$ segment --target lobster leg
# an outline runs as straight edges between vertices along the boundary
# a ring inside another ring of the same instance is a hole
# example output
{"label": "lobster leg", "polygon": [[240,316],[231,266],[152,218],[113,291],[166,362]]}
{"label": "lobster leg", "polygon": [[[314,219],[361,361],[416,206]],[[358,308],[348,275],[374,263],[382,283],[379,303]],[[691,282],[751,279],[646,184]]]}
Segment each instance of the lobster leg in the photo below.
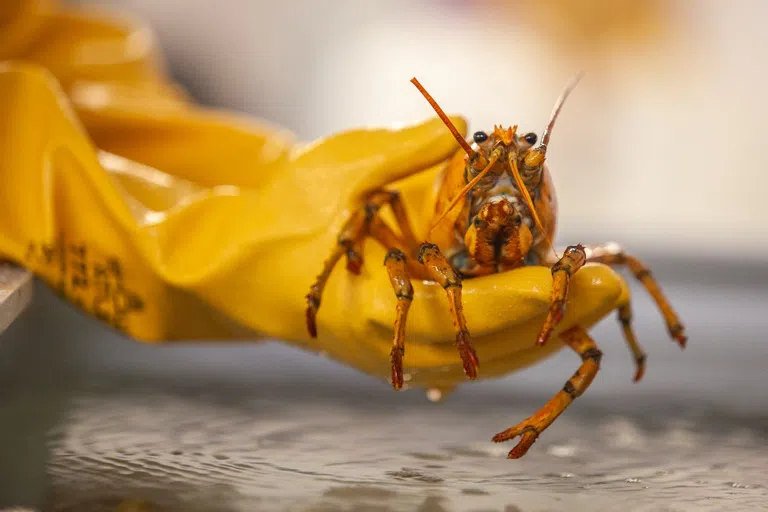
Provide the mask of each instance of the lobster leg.
{"label": "lobster leg", "polygon": [[396,314],[394,329],[393,347],[391,353],[392,385],[397,391],[403,387],[403,359],[405,351],[405,330],[408,311],[413,299],[413,288],[406,269],[406,255],[399,249],[391,249],[387,254],[384,262],[397,299]]}
{"label": "lobster leg", "polygon": [[631,308],[631,304],[627,303],[619,307],[618,312],[618,316],[624,335],[626,342],[632,353],[636,368],[636,372],[634,378],[635,382],[639,381],[643,376],[645,372],[646,354],[638,343],[631,325],[632,313]]}
{"label": "lobster leg", "polygon": [[393,191],[385,192],[390,195],[389,200],[390,207],[401,232],[403,242],[406,244],[409,256],[417,255],[419,244],[413,231],[409,216],[404,206],[399,192]]}
{"label": "lobster leg", "polygon": [[460,278],[441,253],[437,245],[425,242],[420,247],[418,261],[425,266],[430,277],[444,288],[448,296],[450,309],[456,332],[456,346],[462,360],[465,374],[471,379],[477,378],[478,359],[474,348],[471,343],[471,339],[464,315],[461,299],[462,284]]}
{"label": "lobster leg", "polygon": [[[383,247],[388,250],[397,249],[404,253],[409,252],[410,244],[400,238],[380,217],[376,217],[371,221],[370,228],[370,236],[376,240]],[[411,276],[420,278],[424,275],[423,268],[416,262],[415,258],[405,257],[405,263],[406,269]]]}
{"label": "lobster leg", "polygon": [[565,308],[571,276],[583,266],[586,260],[586,255],[584,247],[580,245],[568,246],[564,252],[564,256],[552,266],[553,286],[552,298],[549,310],[543,326],[537,340],[537,344],[541,346],[545,344],[554,328],[562,318]]}
{"label": "lobster leg", "polygon": [[561,334],[565,343],[578,353],[582,359],[582,363],[574,375],[568,380],[563,388],[535,414],[521,423],[494,436],[493,442],[503,442],[521,435],[521,441],[508,453],[508,458],[520,458],[525,454],[544,430],[549,427],[568,406],[588,388],[599,370],[602,353],[597,347],[595,343],[583,328],[576,326]]}
{"label": "lobster leg", "polygon": [[355,249],[361,247],[363,239],[367,233],[369,221],[369,208],[364,208],[355,212],[344,225],[337,239],[337,244],[329,258],[325,261],[322,272],[318,276],[306,297],[307,302],[306,317],[307,329],[312,337],[317,337],[316,316],[321,303],[322,293],[334,267],[345,253],[348,257],[348,269],[354,273],[357,263],[362,266],[362,257]]}
{"label": "lobster leg", "polygon": [[[354,212],[344,225],[337,239],[337,244],[307,295],[306,319],[308,331],[312,337],[317,337],[316,317],[321,301],[322,293],[334,267],[343,256],[347,256],[347,269],[354,274],[359,274],[363,264],[363,246],[366,236],[372,236],[387,249],[400,248],[415,255],[417,245],[408,216],[398,192],[392,191],[376,191],[370,195],[364,206]],[[390,205],[401,232],[402,236],[396,234],[378,218],[379,211],[386,204]],[[422,269],[413,267],[417,271]]]}
{"label": "lobster leg", "polygon": [[[404,253],[411,252],[416,243],[405,208],[402,204],[398,192],[380,191],[372,194],[364,207],[356,211],[344,225],[338,238],[337,246],[325,263],[322,271],[306,296],[307,302],[306,317],[308,330],[311,336],[317,337],[316,317],[321,301],[322,293],[334,267],[345,254],[348,260],[347,269],[358,274],[363,263],[362,249],[365,238],[371,236],[389,250],[385,262],[392,285],[398,300],[393,349],[391,353],[393,386],[399,390],[403,383],[402,360],[404,349],[405,328],[408,310],[414,294],[408,275],[423,276],[433,279],[443,286],[447,294],[456,332],[456,346],[462,360],[465,373],[471,380],[477,377],[478,361],[464,317],[461,299],[461,279],[434,244],[422,243],[418,251],[417,261],[422,265],[416,267]],[[386,204],[390,204],[401,233],[400,237],[378,217],[379,209]]]}
{"label": "lobster leg", "polygon": [[[634,379],[635,383],[642,378],[645,372],[646,362],[647,356],[637,341],[631,322],[632,318],[632,313],[631,302],[618,307],[618,318],[622,328],[625,340],[632,354],[636,368]],[[555,297],[551,309],[555,309],[555,312],[550,311],[542,331],[545,341],[558,320],[557,315],[562,313],[563,303],[559,303]],[[608,263],[602,254],[595,255],[595,248],[584,247],[584,252],[586,256],[585,262],[595,262]],[[562,283],[555,282],[555,288],[562,291],[563,287]],[[555,272],[558,262],[553,267],[553,275]],[[554,292],[552,296],[557,296]],[[572,276],[573,271],[569,272]],[[538,338],[541,340],[542,336]]]}
{"label": "lobster leg", "polygon": [[[642,283],[655,302],[664,318],[670,336],[677,341],[681,347],[685,347],[687,340],[685,330],[676,313],[666,298],[658,283],[653,277],[649,268],[636,258],[628,254],[617,244],[606,244],[587,248],[587,261],[601,263],[609,265],[626,265],[637,279]],[[621,321],[624,326],[624,320]]]}

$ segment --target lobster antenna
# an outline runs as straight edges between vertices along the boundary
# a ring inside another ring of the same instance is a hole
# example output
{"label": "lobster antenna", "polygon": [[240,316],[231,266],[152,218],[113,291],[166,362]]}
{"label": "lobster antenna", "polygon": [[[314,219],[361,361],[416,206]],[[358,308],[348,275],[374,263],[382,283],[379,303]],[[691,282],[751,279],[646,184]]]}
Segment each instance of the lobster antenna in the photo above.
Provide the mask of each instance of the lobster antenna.
{"label": "lobster antenna", "polygon": [[[546,151],[551,135],[552,130],[559,115],[565,101],[570,94],[575,88],[585,73],[582,71],[572,78],[565,88],[556,102],[551,114],[550,119],[543,133],[539,147],[543,152]],[[548,244],[555,257],[559,259],[558,255],[551,240],[548,240]],[[536,218],[536,214],[533,212],[534,218]],[[540,225],[538,221],[536,225]]]}
{"label": "lobster antenna", "polygon": [[540,146],[545,148],[549,143],[551,132],[553,128],[565,101],[584,75],[583,71],[573,77],[559,97],[552,111],[547,127],[545,128]]}
{"label": "lobster antenna", "polygon": [[509,158],[509,164],[512,171],[512,175],[523,197],[524,201],[528,207],[535,223],[540,232],[544,233],[544,227],[537,213],[532,199],[528,190],[523,181],[518,168],[516,160],[513,158]]}
{"label": "lobster antenna", "polygon": [[430,233],[437,225],[456,205],[483,177],[487,174],[498,159],[498,154],[494,154],[489,160],[487,166],[470,181],[454,198],[448,206],[432,225]]}
{"label": "lobster antenna", "polygon": [[414,76],[411,81],[430,104],[437,114],[453,135],[464,151],[466,152],[470,159],[474,157],[476,153],[470,146],[456,128],[448,117],[437,103]]}

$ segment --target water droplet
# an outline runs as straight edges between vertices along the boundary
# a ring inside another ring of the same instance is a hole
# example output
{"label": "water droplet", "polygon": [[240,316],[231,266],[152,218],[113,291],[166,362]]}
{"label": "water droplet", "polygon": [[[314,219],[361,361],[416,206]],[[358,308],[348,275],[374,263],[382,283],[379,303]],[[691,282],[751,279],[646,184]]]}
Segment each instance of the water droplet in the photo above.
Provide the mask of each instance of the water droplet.
{"label": "water droplet", "polygon": [[630,448],[644,445],[644,437],[642,431],[631,421],[625,418],[618,418],[603,427],[603,429],[607,434],[608,443],[612,446],[618,448]]}
{"label": "water droplet", "polygon": [[573,478],[575,475],[573,473],[565,472],[558,475],[562,478]]}
{"label": "water droplet", "polygon": [[566,457],[573,457],[577,450],[575,446],[571,445],[553,445],[548,448],[547,452],[552,456],[565,458]]}
{"label": "water droplet", "polygon": [[442,391],[436,388],[431,388],[427,390],[426,395],[428,400],[432,402],[437,402],[441,400],[442,398]]}
{"label": "water droplet", "polygon": [[408,373],[404,373],[403,376],[404,383],[405,382],[410,382],[412,379],[412,375]]}
{"label": "water droplet", "polygon": [[625,481],[629,483],[638,483],[642,481],[641,479],[633,477],[629,477],[631,478],[627,478]]}

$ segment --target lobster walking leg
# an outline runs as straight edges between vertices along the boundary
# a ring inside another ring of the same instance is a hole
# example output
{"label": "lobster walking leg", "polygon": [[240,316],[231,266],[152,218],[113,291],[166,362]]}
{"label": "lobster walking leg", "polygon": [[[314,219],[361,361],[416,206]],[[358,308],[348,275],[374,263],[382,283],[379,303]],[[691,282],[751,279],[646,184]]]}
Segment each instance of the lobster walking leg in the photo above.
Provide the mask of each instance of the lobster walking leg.
{"label": "lobster walking leg", "polygon": [[412,256],[416,254],[419,246],[417,239],[413,231],[409,216],[405,208],[399,193],[394,191],[390,191],[389,204],[401,233],[403,242],[407,245],[408,255]]}
{"label": "lobster walking leg", "polygon": [[391,249],[386,255],[384,263],[397,299],[396,314],[394,329],[393,347],[391,353],[392,385],[397,391],[403,387],[403,359],[405,351],[405,330],[408,311],[413,299],[413,288],[406,269],[406,256],[400,249]]}
{"label": "lobster walking leg", "polygon": [[581,356],[582,363],[577,371],[566,383],[562,390],[557,393],[547,404],[531,417],[519,424],[492,437],[494,442],[503,442],[521,435],[521,441],[508,453],[508,458],[520,458],[525,454],[544,430],[549,427],[568,406],[588,388],[599,370],[602,353],[584,329],[576,326],[561,334],[564,342]]}
{"label": "lobster walking leg", "polygon": [[687,340],[685,330],[676,313],[663,293],[659,284],[653,277],[649,268],[636,258],[628,254],[619,246],[613,243],[597,246],[590,246],[587,250],[587,262],[597,262],[609,265],[626,265],[637,279],[641,282],[653,299],[664,318],[670,336],[677,341],[681,347],[685,347]]}
{"label": "lobster walking leg", "polygon": [[461,297],[462,284],[460,278],[441,253],[437,245],[425,242],[421,246],[418,256],[418,261],[424,265],[430,277],[444,288],[448,296],[450,309],[456,332],[456,346],[462,360],[465,374],[471,379],[477,378],[478,359],[474,348],[471,343],[471,339],[464,315]]}
{"label": "lobster walking leg", "polygon": [[[637,341],[632,325],[632,312],[631,303],[628,303],[618,308],[618,317],[625,339],[634,359],[636,370],[634,381],[637,382],[644,376],[647,356]],[[598,262],[607,264],[616,263],[607,258],[604,250],[590,247],[583,248],[586,255],[585,262]],[[549,336],[547,330],[556,325],[556,320],[554,323],[546,324],[542,330],[543,335]],[[563,305],[553,301],[553,307],[561,308]],[[553,320],[552,311],[546,320],[550,322]],[[553,267],[553,275],[557,267],[560,262],[557,262]],[[555,281],[555,288],[562,287]],[[573,274],[573,270],[569,273]],[[542,336],[538,339],[541,340]]]}
{"label": "lobster walking leg", "polygon": [[552,298],[549,310],[543,326],[537,340],[537,344],[541,346],[545,344],[554,328],[559,322],[563,315],[567,298],[570,281],[571,276],[583,266],[586,259],[586,255],[584,247],[579,244],[574,246],[567,247],[562,258],[552,266],[553,286]]}
{"label": "lobster walking leg", "polygon": [[627,303],[619,307],[618,314],[619,321],[622,327],[625,339],[635,361],[636,371],[634,378],[635,382],[639,381],[643,376],[645,372],[646,355],[644,351],[638,343],[631,325],[632,313],[631,308],[631,304]]}
{"label": "lobster walking leg", "polygon": [[[409,250],[410,244],[399,237],[381,218],[377,216],[370,222],[370,236],[378,242],[383,247],[388,250],[394,249],[398,249],[405,254],[413,251],[414,257],[418,252]],[[415,258],[409,257],[405,257],[405,264],[408,274],[416,278],[422,278],[424,275],[424,269],[416,262]]]}
{"label": "lobster walking leg", "polygon": [[[312,337],[317,337],[316,316],[321,302],[322,292],[335,266],[341,257],[347,255],[347,269],[354,274],[359,274],[363,264],[363,245],[366,237],[371,235],[387,249],[398,248],[414,253],[417,245],[409,219],[398,192],[381,190],[371,194],[363,207],[354,212],[342,228],[337,240],[337,245],[325,263],[322,271],[306,296],[307,301],[306,318],[308,331]],[[389,203],[403,236],[398,236],[378,218],[379,209]]]}
{"label": "lobster walking leg", "polygon": [[306,317],[307,328],[312,337],[317,337],[316,316],[321,303],[322,292],[334,268],[343,255],[348,254],[348,269],[354,272],[358,260],[362,266],[362,257],[354,251],[356,247],[360,247],[367,232],[369,220],[369,209],[364,208],[355,212],[344,225],[337,239],[337,244],[329,258],[325,261],[322,272],[318,276],[306,297],[307,302]]}

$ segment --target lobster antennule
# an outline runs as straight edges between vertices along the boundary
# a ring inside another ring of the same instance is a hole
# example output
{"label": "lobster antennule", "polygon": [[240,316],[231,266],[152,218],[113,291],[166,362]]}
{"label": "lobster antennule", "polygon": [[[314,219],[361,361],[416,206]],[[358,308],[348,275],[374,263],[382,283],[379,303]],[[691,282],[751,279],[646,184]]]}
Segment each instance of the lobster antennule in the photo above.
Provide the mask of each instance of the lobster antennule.
{"label": "lobster antennule", "polygon": [[430,104],[440,118],[455,138],[462,148],[467,154],[470,159],[475,157],[476,153],[470,146],[456,128],[438,104],[414,76],[411,81]]}

